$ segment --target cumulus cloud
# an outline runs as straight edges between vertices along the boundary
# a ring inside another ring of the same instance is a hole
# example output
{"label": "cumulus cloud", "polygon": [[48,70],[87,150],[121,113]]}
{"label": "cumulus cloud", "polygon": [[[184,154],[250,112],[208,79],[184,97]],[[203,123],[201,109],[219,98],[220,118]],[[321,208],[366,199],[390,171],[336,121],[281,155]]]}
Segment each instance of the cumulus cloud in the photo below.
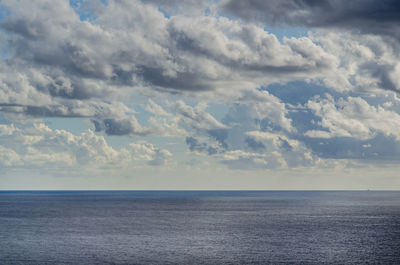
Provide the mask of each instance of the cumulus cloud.
{"label": "cumulus cloud", "polygon": [[207,131],[211,131],[219,129],[223,129],[227,127],[218,121],[211,115],[205,111],[206,105],[201,103],[194,107],[187,105],[182,101],[180,100],[173,106],[177,114],[180,115],[184,123],[188,124],[191,127],[198,129],[203,129]]}
{"label": "cumulus cloud", "polygon": [[[85,166],[93,162],[106,165],[125,165],[133,161],[147,165],[167,165],[173,154],[146,142],[138,141],[118,150],[112,147],[98,134],[145,137],[151,136],[180,137],[191,153],[209,155],[233,169],[302,167],[320,163],[319,158],[371,158],[376,153],[383,157],[397,157],[397,150],[385,151],[378,148],[379,144],[396,146],[400,136],[397,130],[400,111],[394,97],[378,103],[357,94],[392,95],[400,91],[399,36],[399,5],[393,1],[356,1],[350,5],[344,1],[310,1],[306,0],[256,1],[157,1],[119,0],[83,2],[79,4],[60,0],[17,1],[3,0],[0,5],[6,11],[0,21],[0,38],[2,59],[0,63],[0,110],[8,121],[48,118],[80,118],[92,121],[93,129],[78,135],[61,130],[54,130],[40,123],[26,130],[17,125],[0,125],[1,163],[6,166],[45,165]],[[273,27],[306,27],[312,29],[305,37],[277,37],[266,29]],[[350,144],[354,143],[354,152],[341,153],[333,148]],[[212,104],[224,105],[225,114],[212,112]]]}
{"label": "cumulus cloud", "polygon": [[[281,125],[282,119],[277,118],[273,115],[274,111],[279,112],[279,107],[281,103],[277,102],[268,107],[260,108],[260,102],[256,103],[250,104],[234,104],[230,109],[222,121],[226,127],[219,136],[223,141],[216,137],[201,138],[201,139],[191,136],[186,137],[186,143],[190,151],[199,154],[205,154],[210,155],[232,169],[277,169],[297,167],[316,165],[319,161],[303,143],[288,137],[296,131],[291,125],[290,120],[287,121],[289,125],[288,130]],[[266,111],[260,112],[260,109],[272,111],[270,112]],[[266,91],[261,93],[268,95]]]}
{"label": "cumulus cloud", "polygon": [[[241,18],[245,21],[250,21],[273,27],[306,27],[310,29],[316,29],[316,33],[309,36],[313,43],[319,43],[325,53],[336,56],[329,61],[333,66],[331,71],[320,77],[326,85],[340,91],[357,89],[364,90],[371,88],[382,88],[399,92],[400,88],[398,81],[399,69],[398,63],[399,59],[400,37],[399,23],[400,6],[398,2],[394,0],[383,1],[373,0],[358,0],[349,5],[347,1],[340,1],[325,0],[321,1],[305,0],[262,1],[256,0],[246,1],[226,0],[221,3],[220,8],[221,12],[230,14]],[[333,32],[331,28],[337,28]],[[303,43],[302,48],[307,47]]]}
{"label": "cumulus cloud", "polygon": [[167,162],[171,160],[172,155],[168,150],[164,149],[160,149],[153,145],[153,144],[142,141],[137,142],[129,144],[129,149],[131,152],[134,159],[134,160],[143,161],[147,162],[149,165],[153,165],[158,166],[167,164]]}
{"label": "cumulus cloud", "polygon": [[[164,89],[183,90],[206,90],[232,86],[237,87],[246,83],[264,83],[277,75],[302,74],[310,75],[330,67],[331,56],[325,52],[308,38],[290,39],[283,44],[273,35],[254,25],[240,23],[223,17],[201,16],[190,17],[179,15],[167,19],[155,6],[143,4],[139,1],[110,1],[97,12],[95,22],[81,21],[73,8],[64,1],[49,3],[44,0],[34,4],[28,1],[22,10],[21,5],[11,1],[4,1],[3,5],[13,14],[3,20],[2,27],[7,33],[2,35],[13,44],[9,48],[10,58],[14,62],[29,62],[49,74],[57,72],[70,76],[70,84],[56,93],[62,96],[77,98],[95,96],[78,85],[83,81],[98,80],[113,84],[135,85],[141,82]],[[107,93],[107,87],[98,87],[94,94]]]}
{"label": "cumulus cloud", "polygon": [[223,154],[221,158],[222,163],[226,164],[229,168],[236,169],[246,170],[251,169],[276,169],[286,167],[285,161],[281,156],[279,152],[272,152],[265,154],[247,152],[240,150],[233,150],[235,151],[230,151]]}
{"label": "cumulus cloud", "polygon": [[230,169],[248,170],[271,169],[277,170],[296,167],[311,166],[317,165],[319,161],[314,159],[310,153],[311,152],[305,152],[303,157],[296,155],[291,157],[277,150],[266,152],[261,153],[257,152],[248,152],[241,150],[232,150],[219,155],[218,156],[223,164],[227,165]]}
{"label": "cumulus cloud", "polygon": [[[272,34],[267,33],[263,28],[250,23],[243,23],[227,18],[198,14],[189,16],[181,12],[169,17],[156,6],[159,2],[123,1],[109,1],[105,4],[86,5],[84,13],[92,19],[83,19],[74,7],[66,1],[55,1],[41,0],[34,3],[30,1],[2,1],[2,7],[9,12],[1,21],[2,41],[8,45],[3,49],[6,59],[0,66],[0,104],[2,112],[39,117],[81,117],[91,119],[96,129],[110,135],[153,135],[157,133],[139,124],[132,109],[126,104],[132,96],[143,88],[157,91],[187,93],[214,91],[222,98],[236,98],[251,93],[260,95],[247,95],[243,97],[259,97],[259,107],[276,104],[276,99],[255,91],[257,87],[273,82],[314,76],[331,68],[334,57],[326,52],[309,38],[287,39],[282,43]],[[193,127],[200,126],[223,145],[223,125],[205,113],[192,112],[179,100],[174,107],[183,120]],[[281,125],[288,129],[291,125],[284,119],[284,112],[275,114],[277,119],[281,119]],[[148,110],[166,118],[165,114],[150,103]],[[154,117],[148,122],[154,125],[158,122]],[[195,5],[194,1],[187,1],[187,7]],[[170,126],[169,130],[171,134],[178,131]],[[271,111],[269,106],[265,111]]]}
{"label": "cumulus cloud", "polygon": [[213,155],[215,154],[224,152],[224,151],[220,146],[216,145],[212,146],[209,144],[205,142],[201,142],[195,138],[193,137],[186,137],[186,143],[188,146],[188,147],[191,152],[206,153],[209,155]]}
{"label": "cumulus cloud", "polygon": [[109,145],[103,136],[99,136],[90,130],[84,132],[80,135],[76,135],[64,130],[54,130],[42,123],[37,123],[32,126],[17,127],[13,125],[0,124],[0,151],[1,149],[0,163],[6,167],[41,167],[61,169],[64,168],[79,168],[92,169],[101,168],[105,169],[110,168],[122,168],[134,165],[140,165],[140,162],[144,162],[150,165],[164,165],[171,159],[172,155],[168,150],[160,149],[149,143],[141,141],[129,144],[126,148],[116,149]]}
{"label": "cumulus cloud", "polygon": [[400,91],[399,76],[399,59],[400,43],[389,39],[388,37],[373,35],[356,35],[346,32],[332,32],[323,30],[313,35],[312,38],[315,42],[319,42],[325,51],[332,54],[336,54],[336,67],[330,72],[325,75],[321,79],[325,85],[338,91],[358,91],[379,93],[377,89],[384,89],[397,92]]}
{"label": "cumulus cloud", "polygon": [[[85,92],[75,92],[71,81],[59,76],[56,81],[51,77],[39,72],[34,69],[28,69],[26,73],[15,73],[3,65],[2,66],[3,71],[0,75],[0,110],[8,114],[23,115],[34,117],[79,117],[92,119],[97,131],[104,130],[107,134],[114,135],[119,135],[123,134],[132,135],[142,135],[147,134],[146,130],[139,124],[134,116],[135,111],[119,101],[109,101],[101,95],[90,97],[82,96],[82,93],[95,93],[96,89],[99,84],[93,81],[80,80],[84,82],[79,88]],[[110,99],[114,98],[110,95]]]}
{"label": "cumulus cloud", "polygon": [[131,116],[123,119],[107,118],[100,121],[96,120],[92,120],[96,131],[103,131],[109,135],[143,135],[147,135],[151,132],[141,126],[135,117]]}
{"label": "cumulus cloud", "polygon": [[393,111],[387,110],[382,106],[371,106],[363,99],[359,97],[349,97],[345,99],[342,98],[335,102],[331,96],[326,99],[312,100],[307,103],[307,107],[311,109],[320,119],[317,124],[326,130],[310,130],[304,134],[309,137],[321,138],[344,137],[350,137],[363,140],[372,138],[379,133],[389,136],[394,136],[400,140],[400,135],[398,131],[400,124],[400,115]]}

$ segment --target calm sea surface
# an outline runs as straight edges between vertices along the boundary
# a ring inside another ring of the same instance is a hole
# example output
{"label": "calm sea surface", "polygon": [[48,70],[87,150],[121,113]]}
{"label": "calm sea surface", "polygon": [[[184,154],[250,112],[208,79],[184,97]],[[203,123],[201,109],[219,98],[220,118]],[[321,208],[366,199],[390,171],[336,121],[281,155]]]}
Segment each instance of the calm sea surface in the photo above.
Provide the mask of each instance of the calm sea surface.
{"label": "calm sea surface", "polygon": [[378,192],[374,191],[352,192],[287,191],[233,192],[219,191],[190,192],[128,191],[18,192],[0,192],[0,264],[210,264],[400,264],[400,192]]}

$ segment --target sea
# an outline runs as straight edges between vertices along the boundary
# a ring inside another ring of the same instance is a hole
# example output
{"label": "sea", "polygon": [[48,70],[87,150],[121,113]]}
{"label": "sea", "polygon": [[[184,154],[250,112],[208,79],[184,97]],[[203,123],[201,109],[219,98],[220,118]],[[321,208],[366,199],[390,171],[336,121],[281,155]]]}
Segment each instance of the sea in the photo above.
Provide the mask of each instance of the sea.
{"label": "sea", "polygon": [[395,191],[0,191],[0,265],[12,264],[47,265],[66,264],[214,264],[391,264],[400,264],[400,191]]}

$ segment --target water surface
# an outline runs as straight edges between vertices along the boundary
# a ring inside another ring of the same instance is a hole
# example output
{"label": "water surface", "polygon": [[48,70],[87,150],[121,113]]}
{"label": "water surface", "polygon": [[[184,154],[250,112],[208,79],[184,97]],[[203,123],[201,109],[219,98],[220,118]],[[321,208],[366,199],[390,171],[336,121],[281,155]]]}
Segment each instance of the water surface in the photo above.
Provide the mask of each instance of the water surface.
{"label": "water surface", "polygon": [[0,193],[0,264],[191,264],[400,264],[400,192],[362,191],[358,192],[280,191],[132,191],[49,191],[43,192],[11,191]]}

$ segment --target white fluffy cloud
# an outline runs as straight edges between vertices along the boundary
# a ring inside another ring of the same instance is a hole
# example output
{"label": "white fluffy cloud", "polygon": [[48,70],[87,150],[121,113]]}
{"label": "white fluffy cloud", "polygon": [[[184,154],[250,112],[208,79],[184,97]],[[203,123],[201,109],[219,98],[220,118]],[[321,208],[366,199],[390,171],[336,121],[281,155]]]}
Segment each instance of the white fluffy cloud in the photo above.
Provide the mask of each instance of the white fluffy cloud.
{"label": "white fluffy cloud", "polygon": [[368,35],[355,34],[351,32],[334,32],[326,30],[321,30],[311,36],[314,41],[320,43],[325,52],[336,55],[335,66],[332,70],[320,78],[325,85],[338,91],[358,91],[379,93],[381,89],[400,92],[399,73],[399,59],[400,43],[390,36]]}
{"label": "white fluffy cloud", "polygon": [[[85,1],[75,7],[67,0],[1,1],[1,9],[5,11],[0,23],[1,58],[0,63],[0,118],[15,125],[0,125],[0,163],[6,167],[75,167],[94,168],[96,164],[105,167],[124,167],[130,165],[167,165],[173,154],[148,142],[136,140],[119,149],[110,146],[102,135],[142,137],[147,140],[155,136],[181,138],[191,153],[209,155],[234,169],[299,167],[317,165],[321,158],[361,158],[365,148],[376,150],[379,140],[386,143],[399,142],[400,110],[393,96],[384,102],[373,102],[370,96],[382,97],[400,92],[400,52],[398,19],[389,15],[399,7],[391,1],[382,6],[376,0],[368,0],[363,6],[360,1],[348,8],[345,1],[257,1],[143,1],[135,0]],[[54,130],[41,123],[31,127],[27,126],[32,119],[49,118],[79,118],[91,121],[94,129],[76,135],[64,130]],[[307,26],[310,32],[301,37],[279,37],[265,29],[282,26]],[[333,148],[335,144],[324,142],[336,138],[348,138],[361,150],[344,155]],[[285,90],[284,85],[292,81],[303,81],[296,92]],[[392,160],[398,156],[395,149],[382,156]],[[373,20],[367,15],[376,8],[380,13]],[[282,90],[274,93],[268,88],[273,84]],[[287,102],[301,94],[302,102]],[[370,156],[384,154],[384,150],[370,152]],[[337,7],[333,12],[325,12],[332,6]],[[224,110],[211,110],[216,105]]]}
{"label": "white fluffy cloud", "polygon": [[152,144],[141,141],[132,143],[125,147],[120,149],[116,149],[109,145],[103,136],[96,135],[93,131],[89,130],[78,136],[64,130],[53,130],[42,123],[37,123],[32,126],[19,128],[13,125],[0,125],[0,145],[1,151],[0,163],[7,167],[42,167],[59,169],[71,167],[77,169],[82,168],[87,169],[106,168],[125,168],[131,166],[140,165],[144,162],[150,165],[164,165],[171,159],[172,155],[168,150],[157,148]]}
{"label": "white fluffy cloud", "polygon": [[363,140],[373,138],[378,132],[388,136],[394,136],[400,139],[400,133],[398,129],[400,125],[400,115],[393,111],[387,110],[382,106],[371,106],[363,99],[359,97],[349,97],[346,99],[341,98],[337,101],[330,97],[326,99],[318,100],[312,100],[307,103],[307,107],[311,109],[321,120],[316,123],[326,130],[309,130],[304,134],[309,137],[325,138],[340,137],[349,137]]}
{"label": "white fluffy cloud", "polygon": [[[11,13],[2,20],[2,40],[9,43],[5,51],[7,62],[3,67],[2,84],[0,92],[0,104],[5,105],[16,105],[25,107],[25,114],[33,114],[27,107],[45,108],[41,116],[62,115],[86,115],[75,109],[76,101],[84,101],[94,105],[106,101],[122,99],[139,86],[146,86],[165,91],[199,91],[222,90],[222,94],[229,95],[235,90],[254,88],[273,82],[313,76],[331,68],[333,57],[307,37],[287,39],[282,43],[272,34],[267,33],[263,28],[250,24],[242,23],[222,17],[177,15],[167,19],[155,6],[144,4],[139,1],[109,1],[107,5],[101,5],[91,11],[97,18],[93,21],[82,21],[67,1],[52,1],[42,0],[34,3],[30,1],[3,1],[2,5]],[[55,110],[50,106],[60,106]],[[61,108],[68,110],[60,113]]]}

